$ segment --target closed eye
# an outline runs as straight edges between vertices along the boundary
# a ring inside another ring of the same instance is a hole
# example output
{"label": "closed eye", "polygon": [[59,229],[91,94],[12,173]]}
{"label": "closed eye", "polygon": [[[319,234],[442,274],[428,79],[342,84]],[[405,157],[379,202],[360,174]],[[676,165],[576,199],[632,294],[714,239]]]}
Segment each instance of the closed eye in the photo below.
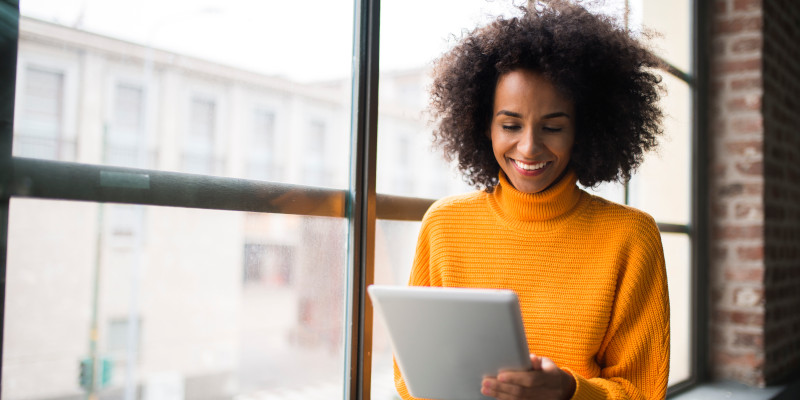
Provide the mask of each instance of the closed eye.
{"label": "closed eye", "polygon": [[562,128],[560,127],[548,127],[546,126],[542,128],[544,130],[542,131],[551,132],[558,132],[562,131]]}
{"label": "closed eye", "polygon": [[518,125],[502,125],[502,129],[506,131],[518,131],[520,128],[520,126]]}

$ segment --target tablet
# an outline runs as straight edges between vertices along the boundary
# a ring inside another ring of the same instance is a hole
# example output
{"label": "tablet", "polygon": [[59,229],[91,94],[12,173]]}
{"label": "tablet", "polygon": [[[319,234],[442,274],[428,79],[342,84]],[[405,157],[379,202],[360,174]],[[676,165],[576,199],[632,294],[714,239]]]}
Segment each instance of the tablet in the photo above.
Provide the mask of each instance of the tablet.
{"label": "tablet", "polygon": [[372,285],[367,288],[377,314],[387,329],[396,360],[410,394],[415,397],[448,400],[488,399],[479,392],[483,376],[495,376],[500,369],[524,370],[530,368],[529,351],[516,293],[509,290],[387,286]]}

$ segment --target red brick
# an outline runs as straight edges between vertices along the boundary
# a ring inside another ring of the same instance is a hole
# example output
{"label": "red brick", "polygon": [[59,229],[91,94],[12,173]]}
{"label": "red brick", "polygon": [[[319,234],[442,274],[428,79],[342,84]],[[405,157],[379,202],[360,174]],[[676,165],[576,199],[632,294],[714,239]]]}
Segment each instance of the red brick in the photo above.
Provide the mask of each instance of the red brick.
{"label": "red brick", "polygon": [[[763,119],[759,116],[750,116],[752,117],[739,118],[731,120],[731,130],[736,133],[763,133]],[[760,148],[759,153],[760,155]]]}
{"label": "red brick", "polygon": [[734,0],[733,5],[733,11],[747,11],[762,10],[762,4],[761,0]]}
{"label": "red brick", "polygon": [[711,210],[712,218],[719,220],[726,218],[728,215],[728,208],[727,204],[721,204],[717,202],[711,204]]}
{"label": "red brick", "polygon": [[725,274],[725,280],[733,282],[763,282],[764,276],[764,271],[763,267],[741,268],[730,268],[726,269]]}
{"label": "red brick", "polygon": [[753,16],[728,18],[715,21],[714,26],[714,34],[751,32],[760,32],[763,25],[763,17],[759,15]]}
{"label": "red brick", "polygon": [[753,89],[762,89],[762,79],[759,77],[749,77],[745,78],[731,79],[730,84],[731,89],[735,91]]}
{"label": "red brick", "polygon": [[750,261],[764,261],[764,249],[763,245],[761,246],[739,246],[736,250],[738,256],[741,260]]}
{"label": "red brick", "polygon": [[755,195],[759,196],[763,195],[764,189],[763,184],[751,183],[749,184],[744,184],[744,190],[745,194],[750,195]]}
{"label": "red brick", "polygon": [[734,215],[738,219],[750,218],[751,219],[759,219],[763,218],[763,203],[742,202],[735,205]]}
{"label": "red brick", "polygon": [[726,108],[730,111],[736,112],[741,111],[760,111],[762,103],[762,95],[750,95],[748,96],[738,96],[730,98],[726,103]]}
{"label": "red brick", "polygon": [[731,311],[730,314],[730,322],[740,325],[747,326],[763,327],[764,323],[764,316],[762,312],[740,311]]}
{"label": "red brick", "polygon": [[759,348],[763,347],[764,340],[763,339],[763,334],[759,333],[741,332],[734,332],[733,345],[751,348]]}
{"label": "red brick", "polygon": [[725,0],[717,0],[714,4],[714,11],[715,11],[714,15],[725,15],[728,11],[728,6],[729,2]]}
{"label": "red brick", "polygon": [[753,52],[757,50],[761,50],[762,46],[762,41],[761,37],[751,37],[747,38],[742,38],[734,40],[731,46],[732,53],[736,54],[745,53],[749,53]]}
{"label": "red brick", "polygon": [[[731,154],[738,156],[762,156],[763,141],[759,139],[760,140],[750,140],[730,142],[725,144],[726,150]],[[756,125],[761,126],[761,117],[752,117],[750,118],[745,118],[734,121],[734,125],[740,124],[743,125]]]}
{"label": "red brick", "polygon": [[763,356],[750,352],[739,354],[733,354],[726,352],[717,352],[715,355],[715,364],[724,365],[735,365],[744,366],[750,368],[760,368],[763,364]]}
{"label": "red brick", "polygon": [[728,197],[739,196],[743,194],[745,189],[744,185],[740,183],[733,183],[731,184],[723,185],[719,187],[717,193],[718,197]]}
{"label": "red brick", "polygon": [[759,161],[753,162],[740,162],[736,163],[736,169],[743,174],[747,175],[751,175],[760,176],[763,174],[763,162]]}
{"label": "red brick", "polygon": [[754,225],[748,226],[727,226],[719,227],[713,230],[715,239],[759,239],[764,237],[764,228],[760,225]]}
{"label": "red brick", "polygon": [[744,73],[745,72],[760,72],[762,69],[762,59],[760,58],[752,58],[737,60],[724,60],[717,62],[712,65],[712,69],[714,73],[719,74]]}

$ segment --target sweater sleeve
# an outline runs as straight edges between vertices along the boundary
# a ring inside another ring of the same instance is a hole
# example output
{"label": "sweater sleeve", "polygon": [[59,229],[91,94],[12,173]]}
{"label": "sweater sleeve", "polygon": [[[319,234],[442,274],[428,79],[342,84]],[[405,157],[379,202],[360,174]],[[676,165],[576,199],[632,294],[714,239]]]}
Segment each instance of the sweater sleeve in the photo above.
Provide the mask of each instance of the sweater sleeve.
{"label": "sweater sleeve", "polygon": [[648,216],[644,221],[631,229],[632,235],[628,245],[622,250],[628,253],[622,258],[628,260],[620,269],[617,284],[617,293],[607,332],[597,356],[601,369],[599,377],[587,379],[571,371],[576,380],[576,390],[573,400],[596,399],[665,399],[669,368],[670,333],[669,328],[669,305],[665,263],[660,234],[653,219]]}

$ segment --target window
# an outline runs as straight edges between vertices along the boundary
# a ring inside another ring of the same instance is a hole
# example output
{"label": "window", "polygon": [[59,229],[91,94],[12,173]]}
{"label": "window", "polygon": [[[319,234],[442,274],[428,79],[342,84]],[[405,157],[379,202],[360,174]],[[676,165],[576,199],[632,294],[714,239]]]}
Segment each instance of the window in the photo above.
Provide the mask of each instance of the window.
{"label": "window", "polygon": [[74,158],[74,143],[65,141],[63,135],[64,113],[64,72],[47,70],[29,66],[25,71],[25,77],[20,117],[15,141],[14,154],[23,157],[32,157],[56,160],[62,159],[69,160]]}
{"label": "window", "polygon": [[[336,0],[314,5],[314,14],[295,2],[252,2],[200,7],[174,0],[150,5],[122,1],[113,9],[90,4],[79,10],[26,0],[21,5],[13,154],[0,155],[11,167],[0,171],[7,220],[1,396],[12,398],[47,398],[125,393],[126,398],[170,393],[190,399],[197,393],[213,397],[392,399],[391,358],[384,332],[372,325],[363,285],[406,282],[422,214],[436,197],[473,190],[429,146],[429,127],[423,111],[429,64],[461,31],[507,10],[504,2],[395,0],[381,2]],[[691,183],[694,171],[691,102],[697,87],[691,72],[690,2],[663,11],[656,0],[619,1],[631,24],[663,23],[656,16],[668,11],[676,13],[666,30],[664,58],[676,67],[665,79],[671,96],[665,98],[670,136],[661,159],[654,157],[626,187],[600,187],[601,195],[648,210],[660,222],[671,282],[673,320],[673,386],[690,381],[698,370],[690,354],[697,329],[690,316],[696,298],[683,289],[693,285],[695,243]],[[114,376],[107,385],[79,386],[79,364],[84,358],[114,360]],[[9,86],[16,59],[0,58],[0,78]],[[304,24],[281,24],[287,15],[304,15]],[[651,185],[667,170],[672,171],[668,186]],[[408,20],[435,30],[408,29]],[[127,23],[134,15],[143,17],[135,27]],[[380,19],[380,44],[373,24]],[[2,138],[11,149],[11,133]]]}
{"label": "window", "polygon": [[209,174],[213,172],[218,172],[215,169],[214,150],[216,126],[216,103],[211,99],[196,97],[191,99],[189,111],[189,121],[186,128],[188,128],[184,142],[184,150],[182,170],[188,172],[202,174]]}
{"label": "window", "polygon": [[105,163],[112,165],[135,167],[143,168],[148,166],[148,160],[145,124],[145,102],[144,91],[141,86],[123,83],[118,83],[115,87],[112,122],[105,141]]}
{"label": "window", "polygon": [[248,284],[256,284],[279,287],[292,285],[293,281],[294,269],[295,264],[294,259],[294,252],[292,247],[283,245],[258,244],[254,243],[246,243],[244,250],[244,282]]}
{"label": "window", "polygon": [[320,120],[314,119],[309,122],[307,126],[307,132],[305,136],[305,145],[303,153],[305,174],[304,181],[309,184],[316,185],[325,185],[326,178],[329,174],[330,170],[326,164],[326,126],[324,122]]}
{"label": "window", "polygon": [[253,111],[253,126],[251,139],[246,147],[248,152],[247,165],[247,176],[252,179],[279,181],[282,180],[283,174],[282,167],[277,159],[279,153],[275,135],[275,113],[270,110],[260,109]]}

